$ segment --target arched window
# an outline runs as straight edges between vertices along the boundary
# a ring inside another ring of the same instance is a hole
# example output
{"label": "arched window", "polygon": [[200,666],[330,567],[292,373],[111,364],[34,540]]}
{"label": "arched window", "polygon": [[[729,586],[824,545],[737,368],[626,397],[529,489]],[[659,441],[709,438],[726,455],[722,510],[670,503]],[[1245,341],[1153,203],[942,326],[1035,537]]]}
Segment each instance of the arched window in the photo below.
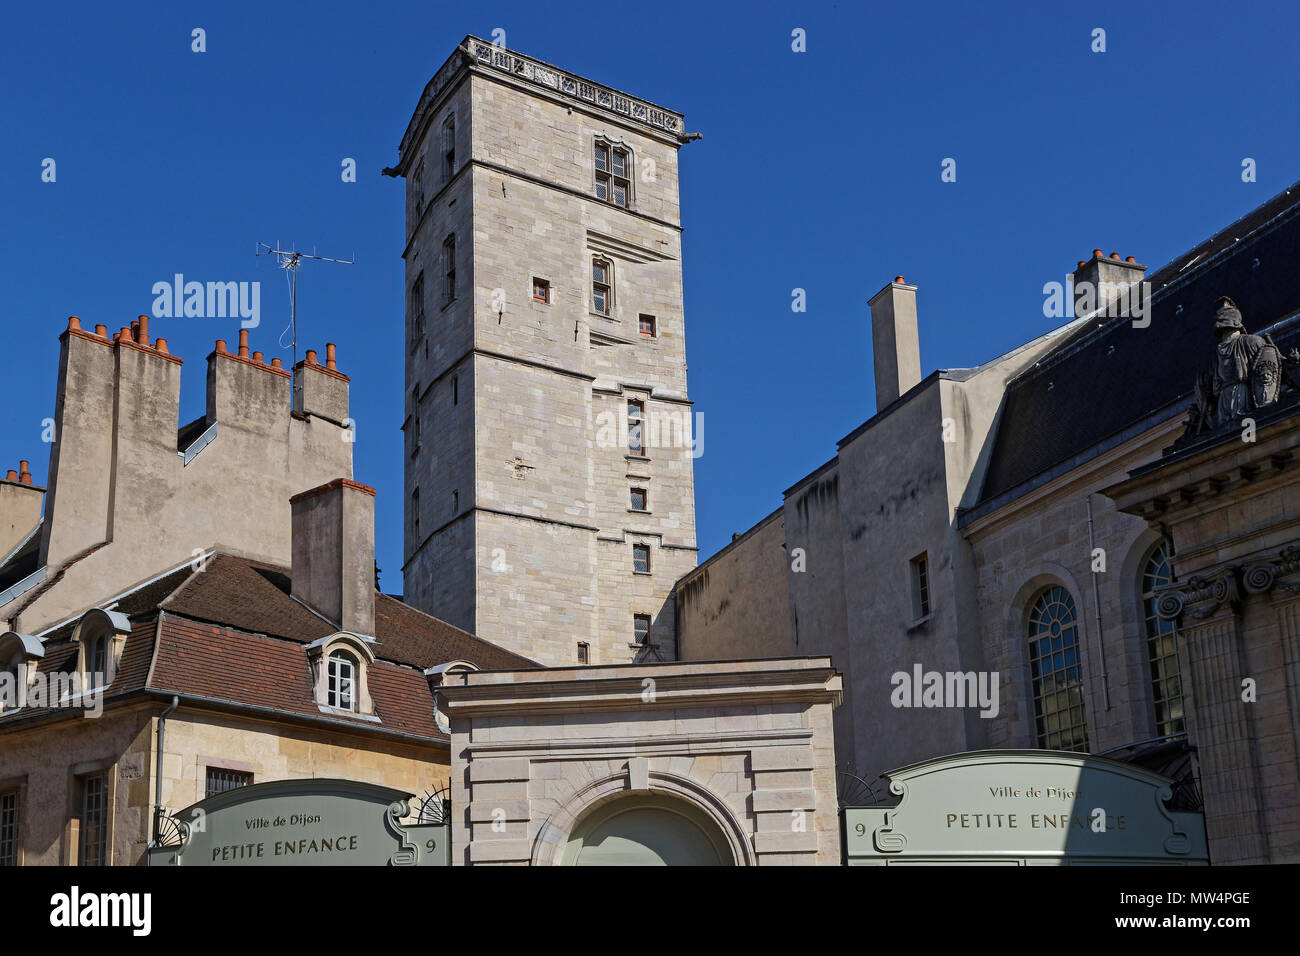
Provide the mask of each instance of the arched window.
{"label": "arched window", "polygon": [[1172,620],[1163,620],[1156,614],[1157,592],[1173,582],[1168,544],[1162,541],[1152,549],[1143,565],[1140,583],[1141,600],[1157,735],[1162,736],[1180,733],[1185,729],[1181,683],[1176,645],[1175,624]]}
{"label": "arched window", "polygon": [[1038,746],[1049,749],[1088,752],[1088,745],[1076,605],[1068,590],[1057,584],[1042,592],[1033,605],[1029,621],[1029,644]]}
{"label": "arched window", "polygon": [[356,709],[356,683],[357,667],[356,660],[348,653],[336,650],[330,654],[328,661],[328,678],[327,701],[328,706],[343,710],[352,711]]}
{"label": "arched window", "polygon": [[88,688],[95,688],[103,686],[107,683],[107,654],[108,638],[104,635],[97,635],[88,638],[86,646],[86,675]]}

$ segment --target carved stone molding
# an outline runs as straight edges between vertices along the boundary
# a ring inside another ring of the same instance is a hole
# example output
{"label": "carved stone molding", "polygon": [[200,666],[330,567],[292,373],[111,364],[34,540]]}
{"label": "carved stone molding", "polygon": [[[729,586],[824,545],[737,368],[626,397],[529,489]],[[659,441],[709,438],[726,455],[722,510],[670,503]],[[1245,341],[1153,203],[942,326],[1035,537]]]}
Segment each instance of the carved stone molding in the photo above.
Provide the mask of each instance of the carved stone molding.
{"label": "carved stone molding", "polygon": [[1300,582],[1283,580],[1300,572],[1300,546],[1286,546],[1273,558],[1263,558],[1232,565],[1226,565],[1208,574],[1198,575],[1160,591],[1156,599],[1156,613],[1162,620],[1175,620],[1184,613],[1198,619],[1210,616],[1226,603],[1236,604],[1246,595],[1264,595],[1276,589],[1300,592]]}

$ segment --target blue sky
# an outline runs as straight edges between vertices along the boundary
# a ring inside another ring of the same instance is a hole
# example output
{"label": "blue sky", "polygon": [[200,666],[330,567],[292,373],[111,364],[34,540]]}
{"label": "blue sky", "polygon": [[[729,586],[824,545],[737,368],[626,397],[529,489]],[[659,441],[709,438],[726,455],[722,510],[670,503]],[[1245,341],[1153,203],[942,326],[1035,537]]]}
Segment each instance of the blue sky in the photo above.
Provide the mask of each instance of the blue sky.
{"label": "blue sky", "polygon": [[[400,592],[403,185],[378,173],[396,159],[396,148],[422,87],[464,34],[505,30],[508,46],[685,113],[688,128],[705,136],[681,150],[689,390],[705,420],[704,455],[696,462],[697,523],[702,560],[778,505],[782,490],[834,454],[836,442],[874,412],[867,299],[898,272],[917,285],[923,370],[976,365],[1048,329],[1041,289],[1099,246],[1156,267],[1300,178],[1300,99],[1295,96],[1293,40],[1300,15],[1286,6],[1191,4],[723,4],[321,3],[305,5],[230,2],[142,5],[32,4],[7,8],[0,36],[0,76],[7,94],[0,153],[0,301],[6,354],[0,468],[27,457],[42,484],[49,464],[40,421],[53,413],[59,335],[70,313],[115,330],[152,307],[152,285],[179,272],[191,279],[262,282],[262,323],[252,343],[273,357],[289,308],[282,272],[253,255],[257,240],[358,260],[356,266],[307,265],[299,285],[300,347],[339,343],[340,368],[351,376],[357,478],[377,487],[377,547],[385,591]],[[153,327],[185,361],[182,419],[203,414],[205,358],[217,337],[235,340],[233,320],[154,319]],[[357,159],[358,182],[341,182],[340,162]],[[206,30],[207,53],[190,52],[192,28]],[[807,312],[790,311],[792,289],[807,290]],[[56,159],[57,182],[40,181],[44,158]],[[956,159],[957,182],[941,182],[941,162]],[[1241,162],[1256,160],[1257,182],[1242,183]],[[1106,53],[1091,52],[1093,29],[1106,30]],[[793,29],[806,30],[807,52],[791,51]]]}

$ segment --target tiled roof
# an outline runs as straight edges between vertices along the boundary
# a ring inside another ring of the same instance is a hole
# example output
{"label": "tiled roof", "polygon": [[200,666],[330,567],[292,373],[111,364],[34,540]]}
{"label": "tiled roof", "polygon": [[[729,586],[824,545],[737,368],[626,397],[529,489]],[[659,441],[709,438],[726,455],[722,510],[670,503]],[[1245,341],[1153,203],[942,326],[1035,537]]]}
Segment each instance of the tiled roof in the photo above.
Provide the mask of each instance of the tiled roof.
{"label": "tiled roof", "polygon": [[[316,718],[323,716],[314,697],[309,660],[302,645],[291,641],[191,621],[163,613],[151,690],[199,696],[214,702],[272,709],[284,714]],[[368,688],[383,729],[426,737],[446,737],[435,724],[432,694],[421,671],[379,660],[368,667]],[[364,731],[374,725],[356,718],[358,729]]]}
{"label": "tiled roof", "polygon": [[[1213,354],[1213,315],[1218,297],[1228,295],[1240,306],[1248,332],[1257,332],[1300,311],[1300,286],[1294,264],[1300,260],[1300,187],[1298,183],[1148,277],[1153,295],[1149,328],[1135,328],[1128,317],[1093,323],[1073,332],[1009,384],[980,498],[981,505],[1009,492],[1190,395],[1197,376],[1210,366]],[[1284,351],[1300,341],[1300,329],[1289,327],[1273,335]]]}
{"label": "tiled roof", "polygon": [[[446,739],[435,723],[433,698],[423,669],[463,659],[483,669],[534,667],[535,663],[382,594],[376,594],[375,661],[368,669],[368,686],[380,723],[322,713],[315,699],[306,645],[339,629],[290,595],[291,581],[285,569],[236,555],[216,554],[198,571],[186,565],[102,606],[126,614],[132,624],[114,680],[105,693],[105,701],[146,691],[202,697],[218,705],[274,710],[288,717],[354,722],[359,730],[379,729],[435,739]],[[41,673],[75,672],[77,645],[72,641],[75,619],[43,635],[45,655],[37,666]],[[15,722],[47,713],[30,707],[12,717]]]}

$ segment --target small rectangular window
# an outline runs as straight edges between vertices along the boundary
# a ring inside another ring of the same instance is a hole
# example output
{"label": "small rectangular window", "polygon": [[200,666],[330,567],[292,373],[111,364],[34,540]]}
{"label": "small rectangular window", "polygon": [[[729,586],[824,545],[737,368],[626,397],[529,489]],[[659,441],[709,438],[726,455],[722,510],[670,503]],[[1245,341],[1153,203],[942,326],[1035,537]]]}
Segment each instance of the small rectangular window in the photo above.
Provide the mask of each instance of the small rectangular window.
{"label": "small rectangular window", "polygon": [[103,866],[107,864],[107,831],[108,815],[107,792],[107,776],[101,773],[81,777],[81,805],[79,866]]}
{"label": "small rectangular window", "polygon": [[589,648],[589,644],[580,641],[577,645],[577,660],[579,664],[585,665],[590,663]]}
{"label": "small rectangular window", "polygon": [[634,615],[634,644],[643,645],[647,643],[649,636],[651,619],[649,615],[639,614]]}
{"label": "small rectangular window", "polygon": [[639,315],[639,331],[642,336],[653,337],[656,335],[656,317],[652,315],[644,314]]}
{"label": "small rectangular window", "polygon": [[631,455],[645,457],[642,432],[644,416],[644,403],[640,401],[629,401],[627,407],[628,429],[628,448]]}
{"label": "small rectangular window", "polygon": [[416,167],[413,179],[413,188],[415,207],[415,213],[417,218],[423,210],[425,194],[424,191],[424,161],[422,157]]}
{"label": "small rectangular window", "polygon": [[10,791],[0,795],[0,866],[17,866],[18,861],[19,811],[19,791]]}
{"label": "small rectangular window", "polygon": [[913,614],[913,620],[918,621],[928,616],[931,612],[930,593],[927,555],[924,553],[910,560],[910,568]]}
{"label": "small rectangular window", "polygon": [[227,791],[237,789],[251,785],[253,781],[252,773],[215,767],[207,767],[205,778],[205,799]]}
{"label": "small rectangular window", "polygon": [[649,545],[641,544],[634,544],[633,549],[634,572],[646,574],[650,573],[650,549]]}
{"label": "small rectangular window", "polygon": [[631,509],[635,511],[647,511],[647,491],[643,488],[631,488]]}
{"label": "small rectangular window", "polygon": [[453,406],[458,404],[459,391],[458,386],[458,376],[453,376],[451,380],[452,396]]}
{"label": "small rectangular window", "polygon": [[532,291],[533,300],[544,303],[550,303],[550,283],[546,280],[534,277],[532,281]]}

